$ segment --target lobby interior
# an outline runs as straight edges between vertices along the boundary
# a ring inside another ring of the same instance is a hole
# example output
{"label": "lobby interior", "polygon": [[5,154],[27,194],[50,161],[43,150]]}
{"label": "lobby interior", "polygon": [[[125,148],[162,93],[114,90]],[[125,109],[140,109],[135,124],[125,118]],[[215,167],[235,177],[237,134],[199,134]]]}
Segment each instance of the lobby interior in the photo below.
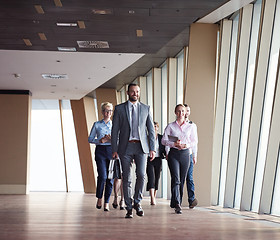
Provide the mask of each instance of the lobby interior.
{"label": "lobby interior", "polygon": [[[279,49],[280,19],[280,0],[183,1],[148,0],[100,1],[41,1],[29,0],[24,2],[12,0],[0,3],[1,34],[0,41],[0,213],[0,239],[123,239],[155,238],[162,239],[178,239],[183,237],[189,239],[280,239],[280,140],[278,123],[280,119]],[[179,102],[191,105],[191,120],[198,125],[198,161],[194,168],[195,193],[199,203],[194,209],[189,209],[185,190],[183,202],[183,214],[179,216],[169,207],[170,191],[170,175],[166,161],[163,162],[157,205],[151,207],[147,191],[142,202],[145,213],[144,217],[135,216],[130,220],[124,218],[125,212],[111,207],[109,213],[95,208],[95,196],[97,172],[94,157],[95,146],[86,140],[93,123],[101,118],[100,106],[102,102],[111,101],[114,106],[127,100],[126,89],[130,82],[137,83],[141,89],[140,101],[151,106],[153,119],[159,122],[161,134],[169,122],[174,121],[174,108]],[[58,25],[72,23],[72,26]]]}

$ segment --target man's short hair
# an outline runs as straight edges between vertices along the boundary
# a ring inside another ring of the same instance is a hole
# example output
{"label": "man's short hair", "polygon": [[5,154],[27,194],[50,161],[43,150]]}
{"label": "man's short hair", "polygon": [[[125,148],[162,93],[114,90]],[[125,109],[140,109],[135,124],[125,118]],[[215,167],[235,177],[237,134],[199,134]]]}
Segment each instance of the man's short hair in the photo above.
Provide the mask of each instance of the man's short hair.
{"label": "man's short hair", "polygon": [[140,88],[138,84],[134,83],[130,83],[128,86],[127,92],[128,91],[129,92],[130,87],[134,86],[138,86]]}

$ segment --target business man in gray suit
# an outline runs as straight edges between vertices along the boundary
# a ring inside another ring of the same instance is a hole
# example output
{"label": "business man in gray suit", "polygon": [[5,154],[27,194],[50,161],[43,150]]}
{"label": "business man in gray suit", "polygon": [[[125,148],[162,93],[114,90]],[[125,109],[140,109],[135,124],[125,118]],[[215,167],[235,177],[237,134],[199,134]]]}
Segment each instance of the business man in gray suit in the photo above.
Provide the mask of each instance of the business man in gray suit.
{"label": "business man in gray suit", "polygon": [[[155,156],[155,134],[153,122],[149,106],[138,101],[140,93],[140,87],[135,84],[129,84],[127,93],[129,97],[129,100],[116,106],[114,112],[111,136],[111,143],[113,154],[112,153],[113,158],[120,158],[122,164],[123,176],[123,189],[125,202],[127,211],[126,218],[133,218],[132,210],[133,206],[138,216],[143,216],[144,212],[140,204],[142,197],[142,193],[144,185],[146,167],[147,155],[148,153],[152,161]],[[132,200],[131,172],[131,167],[134,159],[136,166],[136,179],[134,195]]]}

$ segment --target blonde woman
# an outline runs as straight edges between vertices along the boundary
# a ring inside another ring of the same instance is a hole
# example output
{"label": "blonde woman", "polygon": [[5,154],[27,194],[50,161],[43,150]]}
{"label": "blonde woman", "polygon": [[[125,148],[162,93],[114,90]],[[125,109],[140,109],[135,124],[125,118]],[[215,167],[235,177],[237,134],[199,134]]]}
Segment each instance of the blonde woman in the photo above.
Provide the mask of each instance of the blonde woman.
{"label": "blonde woman", "polygon": [[111,139],[111,133],[112,123],[111,118],[113,110],[113,106],[110,102],[102,103],[101,108],[103,119],[94,123],[88,138],[89,143],[96,144],[95,155],[95,160],[96,162],[98,175],[97,180],[97,184],[96,195],[97,199],[96,208],[101,210],[102,205],[103,191],[104,193],[104,211],[109,211],[109,201],[113,186],[113,179],[109,179],[107,178],[109,163],[112,156]]}

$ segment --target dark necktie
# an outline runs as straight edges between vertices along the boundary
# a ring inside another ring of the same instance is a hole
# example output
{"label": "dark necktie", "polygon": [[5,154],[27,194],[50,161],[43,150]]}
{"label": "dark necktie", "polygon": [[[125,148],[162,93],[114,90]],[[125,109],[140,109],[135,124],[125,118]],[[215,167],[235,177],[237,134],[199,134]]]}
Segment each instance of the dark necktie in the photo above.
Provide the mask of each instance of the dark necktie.
{"label": "dark necktie", "polygon": [[138,126],[137,122],[136,111],[134,106],[132,106],[132,115],[131,113],[132,121],[132,127],[131,125],[132,129],[132,138],[136,138],[137,134],[137,128],[138,128],[137,124]]}

